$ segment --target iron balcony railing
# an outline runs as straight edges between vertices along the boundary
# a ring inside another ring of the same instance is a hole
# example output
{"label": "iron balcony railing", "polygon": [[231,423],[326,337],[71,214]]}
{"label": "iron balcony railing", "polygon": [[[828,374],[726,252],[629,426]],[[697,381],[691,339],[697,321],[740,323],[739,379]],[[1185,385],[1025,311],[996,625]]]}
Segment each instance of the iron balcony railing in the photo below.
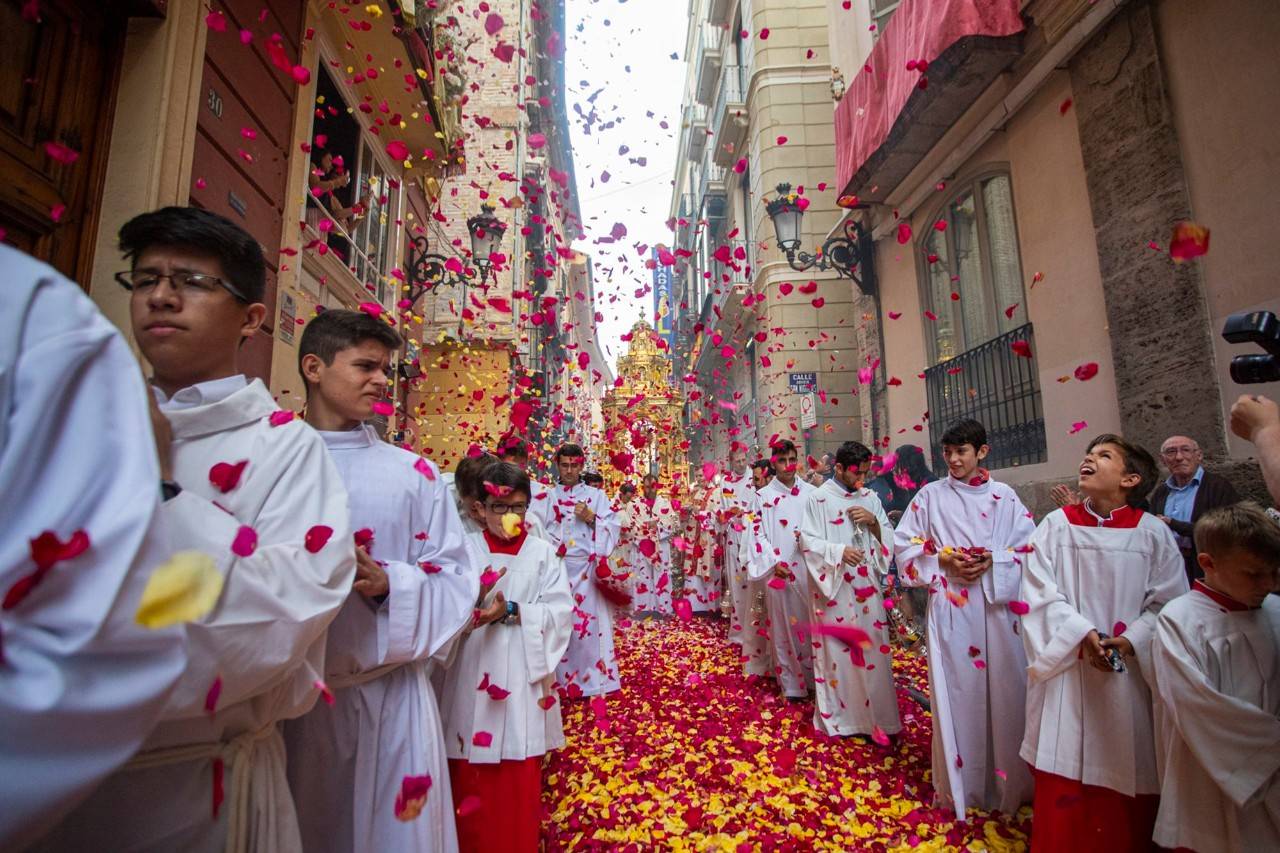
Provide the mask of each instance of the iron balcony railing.
{"label": "iron balcony railing", "polygon": [[745,103],[744,68],[740,65],[725,65],[721,72],[718,89],[712,110],[709,116],[713,128],[718,129],[723,126],[723,115],[725,110],[729,105]]}
{"label": "iron balcony railing", "polygon": [[[986,427],[990,452],[985,462],[987,469],[997,469],[1045,462],[1047,458],[1045,423],[1036,361],[1032,323],[1028,323],[925,370],[934,471],[941,472],[947,470],[941,455],[940,439],[950,425],[961,419],[975,419]],[[1015,341],[1025,341],[1030,348],[1031,358],[1018,355],[1011,346]]]}

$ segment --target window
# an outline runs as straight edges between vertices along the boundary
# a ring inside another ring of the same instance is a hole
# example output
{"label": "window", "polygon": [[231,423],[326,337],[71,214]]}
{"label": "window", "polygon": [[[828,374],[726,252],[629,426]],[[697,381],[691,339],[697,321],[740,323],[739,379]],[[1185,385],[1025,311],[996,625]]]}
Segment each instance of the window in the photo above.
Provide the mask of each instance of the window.
{"label": "window", "polygon": [[932,331],[932,364],[941,363],[1027,322],[1010,181],[1007,174],[988,175],[963,186],[937,214],[923,244],[927,307],[938,318],[925,326]]}
{"label": "window", "polygon": [[[930,340],[932,366],[925,373],[935,466],[942,466],[938,439],[950,424],[965,417],[984,422],[992,450],[986,464],[992,469],[1043,462],[1047,458],[1044,422],[1032,323],[1028,323],[1009,175],[987,174],[959,187],[930,221],[933,225],[922,243],[924,301],[937,320],[925,319],[926,338]],[[1016,353],[1012,344],[1023,340],[1030,348],[1030,358]]]}
{"label": "window", "polygon": [[901,0],[871,0],[870,8],[872,20],[876,27],[873,33],[873,38],[878,39],[883,32],[890,19],[900,4]]}

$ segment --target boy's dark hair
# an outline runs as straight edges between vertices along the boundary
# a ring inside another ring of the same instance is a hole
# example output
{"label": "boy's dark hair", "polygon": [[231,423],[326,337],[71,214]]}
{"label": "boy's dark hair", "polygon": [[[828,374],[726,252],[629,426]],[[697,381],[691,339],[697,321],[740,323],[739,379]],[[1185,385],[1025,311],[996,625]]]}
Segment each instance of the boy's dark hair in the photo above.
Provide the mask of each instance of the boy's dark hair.
{"label": "boy's dark hair", "polygon": [[1156,484],[1157,470],[1156,462],[1150,453],[1140,446],[1127,440],[1117,434],[1103,434],[1094,438],[1088,445],[1087,452],[1102,444],[1110,444],[1119,448],[1124,459],[1126,474],[1137,474],[1140,478],[1139,484],[1126,492],[1125,499],[1129,506],[1140,506]]}
{"label": "boy's dark hair", "polygon": [[630,481],[625,481],[619,488],[619,492],[632,493],[636,492],[637,488],[634,482]]}
{"label": "boy's dark hair", "polygon": [[832,463],[841,465],[846,470],[857,467],[871,459],[872,455],[871,450],[861,443],[856,441],[846,441],[838,448]]}
{"label": "boy's dark hair", "polygon": [[643,475],[641,482],[644,483],[652,481],[656,486],[660,481],[659,477],[655,474],[651,473],[647,473]]}
{"label": "boy's dark hair", "polygon": [[973,446],[976,451],[988,443],[986,429],[982,423],[973,419],[963,419],[950,425],[940,438],[940,444],[958,447],[968,444]]}
{"label": "boy's dark hair", "polygon": [[390,351],[397,351],[403,343],[402,336],[383,321],[361,311],[331,309],[320,313],[307,324],[300,339],[298,347],[298,362],[300,374],[303,357],[310,354],[317,355],[326,366],[330,366],[339,352],[368,340],[373,340],[383,345]]}
{"label": "boy's dark hair", "polygon": [[599,487],[603,486],[604,480],[603,476],[597,472],[593,471],[584,471],[581,476],[581,481],[589,486]]}
{"label": "boy's dark hair", "polygon": [[1280,566],[1280,527],[1256,502],[1244,501],[1236,504],[1208,510],[1194,525],[1193,538],[1197,552],[1208,553],[1219,560],[1235,550],[1244,551],[1273,566]]}
{"label": "boy's dark hair", "polygon": [[753,470],[764,470],[771,476],[775,475],[775,470],[770,460],[763,458],[759,458],[750,465]]}
{"label": "boy's dark hair", "polygon": [[264,303],[266,284],[266,264],[262,248],[256,239],[237,224],[222,216],[200,208],[170,206],[136,216],[124,224],[119,231],[119,247],[125,259],[136,265],[137,258],[149,248],[157,246],[184,247],[217,256],[227,280],[239,290],[249,304]]}
{"label": "boy's dark hair", "polygon": [[771,458],[776,458],[792,452],[799,454],[797,447],[790,439],[781,439],[770,446]]}
{"label": "boy's dark hair", "polygon": [[518,494],[523,495],[527,503],[531,496],[531,486],[529,477],[522,468],[512,463],[499,460],[488,464],[477,473],[477,480],[479,487],[476,499],[487,502],[489,494],[484,487],[485,483],[498,487],[509,487],[511,491],[509,496]]}
{"label": "boy's dark hair", "polygon": [[509,433],[499,439],[497,447],[497,453],[504,461],[508,458],[517,458],[527,460],[530,455],[528,442],[516,435]]}
{"label": "boy's dark hair", "polygon": [[573,443],[566,443],[559,446],[555,455],[555,459],[558,463],[562,457],[581,457],[585,458],[585,453],[580,445]]}
{"label": "boy's dark hair", "polygon": [[500,461],[496,456],[486,453],[475,455],[467,455],[461,459],[455,469],[454,478],[455,488],[461,498],[465,501],[472,501],[484,498],[482,473],[492,464]]}

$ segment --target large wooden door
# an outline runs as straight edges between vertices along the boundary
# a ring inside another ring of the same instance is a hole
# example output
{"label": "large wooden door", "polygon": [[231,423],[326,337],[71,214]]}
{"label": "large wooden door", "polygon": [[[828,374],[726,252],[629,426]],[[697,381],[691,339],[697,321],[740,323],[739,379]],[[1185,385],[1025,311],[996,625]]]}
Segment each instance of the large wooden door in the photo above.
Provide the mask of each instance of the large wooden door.
{"label": "large wooden door", "polygon": [[[0,226],[4,231],[3,240],[43,260],[87,288],[91,267],[97,220],[126,17],[110,4],[59,0],[40,0],[39,4],[0,0]],[[68,154],[49,153],[46,143],[62,146]]]}

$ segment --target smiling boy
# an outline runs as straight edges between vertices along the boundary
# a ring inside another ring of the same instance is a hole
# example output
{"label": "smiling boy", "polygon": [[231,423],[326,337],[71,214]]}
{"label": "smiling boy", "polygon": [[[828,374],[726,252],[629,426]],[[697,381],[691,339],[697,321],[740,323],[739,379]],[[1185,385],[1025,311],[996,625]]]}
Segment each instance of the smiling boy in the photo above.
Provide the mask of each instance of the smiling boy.
{"label": "smiling boy", "polygon": [[1020,754],[1032,766],[1035,779],[1035,847],[1036,851],[1112,850],[1149,850],[1159,791],[1148,684],[1151,671],[1151,642],[1162,605],[1188,590],[1185,571],[1175,538],[1165,524],[1137,507],[1154,481],[1156,466],[1148,452],[1117,435],[1105,434],[1093,439],[1079,468],[1079,489],[1085,500],[1050,513],[1033,534],[1021,590],[1026,612],[1021,623],[1028,663],[1026,730]]}
{"label": "smiling boy", "polygon": [[966,808],[998,809],[1010,815],[1031,798],[1031,775],[1017,754],[1023,731],[1026,659],[1010,602],[1017,597],[1023,552],[1035,525],[1012,487],[994,480],[981,465],[989,453],[985,428],[975,420],[953,423],[940,440],[950,476],[923,486],[901,517],[893,538],[900,582],[930,589],[927,607],[929,684],[934,716],[932,768],[937,805],[954,808],[957,819],[965,819]]}
{"label": "smiling boy", "polygon": [[[356,581],[328,635],[326,677],[334,699],[286,725],[289,777],[306,851],[387,850],[454,851],[456,846],[440,717],[429,681],[430,658],[443,652],[468,622],[480,583],[465,550],[463,529],[452,498],[435,465],[415,454],[382,441],[368,421],[386,401],[391,356],[402,345],[400,335],[381,320],[360,311],[328,310],[312,319],[299,341],[299,369],[307,390],[306,420],[322,437],[349,492],[352,526],[358,530]],[[430,777],[433,787],[417,820],[399,819],[392,807],[406,778]]]}

